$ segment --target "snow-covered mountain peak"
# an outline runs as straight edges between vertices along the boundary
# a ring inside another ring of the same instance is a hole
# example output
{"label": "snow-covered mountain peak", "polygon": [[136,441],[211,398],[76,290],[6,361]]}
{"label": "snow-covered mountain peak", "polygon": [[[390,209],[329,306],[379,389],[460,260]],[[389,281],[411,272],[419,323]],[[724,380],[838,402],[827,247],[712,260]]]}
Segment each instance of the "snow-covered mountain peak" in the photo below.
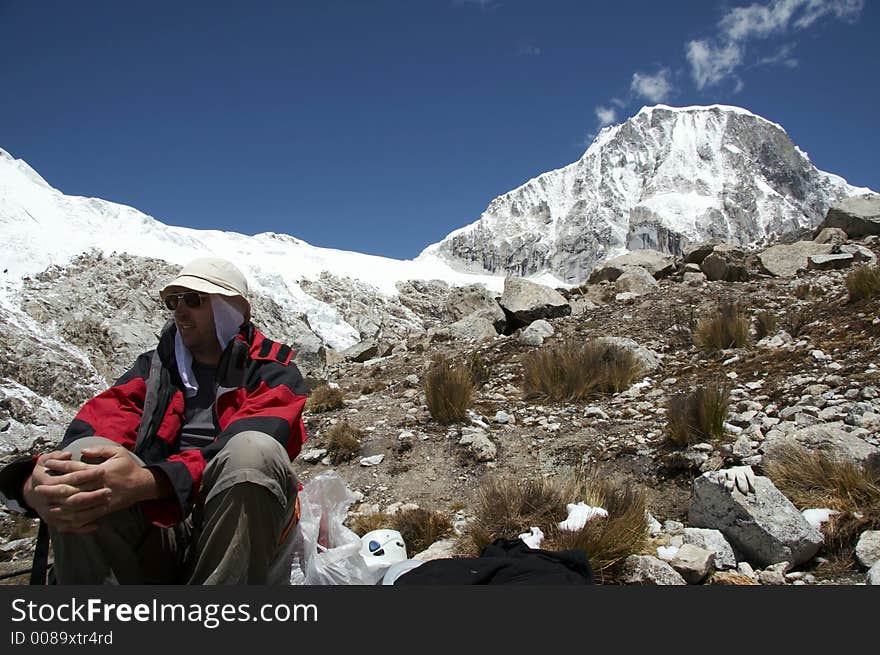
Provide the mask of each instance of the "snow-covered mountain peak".
{"label": "snow-covered mountain peak", "polygon": [[562,168],[544,173],[492,201],[477,221],[455,231],[420,254],[445,260],[456,269],[476,273],[551,274],[568,283],[581,283],[597,263],[628,250],[650,248],[679,254],[684,242],[718,238],[733,244],[754,245],[767,241],[774,234],[819,224],[830,205],[842,198],[871,191],[849,185],[841,177],[819,171],[793,143],[781,126],[742,108],[723,105],[680,107],[660,105],[645,107],[624,123],[604,128],[579,160]]}

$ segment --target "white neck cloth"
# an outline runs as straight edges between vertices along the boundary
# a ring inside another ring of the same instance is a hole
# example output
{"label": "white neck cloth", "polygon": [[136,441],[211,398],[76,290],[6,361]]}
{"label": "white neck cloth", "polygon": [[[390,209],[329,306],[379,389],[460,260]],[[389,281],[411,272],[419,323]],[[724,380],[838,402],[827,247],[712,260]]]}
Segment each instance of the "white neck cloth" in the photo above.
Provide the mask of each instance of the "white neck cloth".
{"label": "white neck cloth", "polygon": [[[216,335],[221,348],[225,349],[228,344],[239,332],[244,320],[244,315],[233,305],[220,295],[216,294],[210,294],[210,301],[214,319]],[[184,387],[184,393],[187,398],[195,396],[198,391],[198,382],[192,370],[193,357],[190,351],[184,344],[178,330],[175,334],[175,357],[179,374]]]}

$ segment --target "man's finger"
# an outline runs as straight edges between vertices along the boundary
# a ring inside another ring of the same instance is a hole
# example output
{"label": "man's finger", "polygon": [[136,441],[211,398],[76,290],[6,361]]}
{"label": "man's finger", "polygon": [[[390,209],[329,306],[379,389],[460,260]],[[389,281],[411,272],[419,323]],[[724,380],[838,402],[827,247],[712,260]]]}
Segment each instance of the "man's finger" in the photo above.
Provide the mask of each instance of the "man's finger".
{"label": "man's finger", "polygon": [[106,505],[110,502],[111,494],[110,490],[102,488],[94,491],[80,491],[68,497],[61,503],[61,507],[75,512],[79,512],[90,509]]}
{"label": "man's finger", "polygon": [[85,470],[96,465],[89,464],[81,461],[53,459],[45,462],[44,465],[46,469],[56,474],[63,474],[81,470]]}
{"label": "man's finger", "polygon": [[48,460],[61,460],[70,459],[72,453],[55,450],[48,453],[43,454],[38,457],[37,464],[43,465]]}
{"label": "man's finger", "polygon": [[69,485],[79,487],[89,486],[93,488],[103,482],[104,470],[96,466],[89,466],[91,467],[68,473],[51,476],[47,479],[51,481],[46,484],[52,484]]}
{"label": "man's finger", "polygon": [[96,458],[109,459],[119,454],[121,450],[126,450],[121,446],[98,446],[94,447],[82,448],[82,455],[91,458]]}

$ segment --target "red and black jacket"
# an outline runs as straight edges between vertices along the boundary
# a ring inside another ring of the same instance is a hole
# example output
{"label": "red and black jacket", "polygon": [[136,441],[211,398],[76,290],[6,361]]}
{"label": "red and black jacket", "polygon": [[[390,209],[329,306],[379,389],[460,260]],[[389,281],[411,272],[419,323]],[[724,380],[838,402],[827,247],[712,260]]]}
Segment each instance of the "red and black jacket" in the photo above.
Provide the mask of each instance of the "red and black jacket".
{"label": "red and black jacket", "polygon": [[80,410],[68,428],[58,448],[62,450],[71,442],[87,436],[103,436],[134,452],[141,421],[150,420],[150,429],[135,452],[144,460],[146,467],[160,469],[167,477],[174,492],[174,497],[141,503],[145,517],[156,525],[167,526],[175,524],[187,517],[199,492],[204,468],[235,434],[253,430],[267,433],[284,446],[291,460],[297,456],[306,437],[302,414],[306,398],[306,387],[300,371],[291,360],[293,352],[289,346],[269,340],[250,324],[226,346],[217,368],[218,390],[214,406],[214,420],[218,435],[213,443],[200,449],[180,450],[179,442],[184,422],[185,399],[174,356],[174,336],[177,328],[172,323],[163,332],[156,350],[162,368],[155,411],[148,418],[143,415],[153,351],[142,354],[131,368],[109,389],[88,401]]}

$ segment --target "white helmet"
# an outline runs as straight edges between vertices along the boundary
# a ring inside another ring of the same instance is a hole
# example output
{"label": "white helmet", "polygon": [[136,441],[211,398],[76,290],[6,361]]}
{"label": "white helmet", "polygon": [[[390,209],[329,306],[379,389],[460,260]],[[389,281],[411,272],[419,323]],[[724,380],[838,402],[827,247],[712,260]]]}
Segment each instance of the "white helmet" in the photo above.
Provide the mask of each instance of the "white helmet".
{"label": "white helmet", "polygon": [[407,559],[405,543],[400,533],[396,530],[380,529],[366,533],[361,539],[362,544],[360,552],[369,569],[384,568]]}

